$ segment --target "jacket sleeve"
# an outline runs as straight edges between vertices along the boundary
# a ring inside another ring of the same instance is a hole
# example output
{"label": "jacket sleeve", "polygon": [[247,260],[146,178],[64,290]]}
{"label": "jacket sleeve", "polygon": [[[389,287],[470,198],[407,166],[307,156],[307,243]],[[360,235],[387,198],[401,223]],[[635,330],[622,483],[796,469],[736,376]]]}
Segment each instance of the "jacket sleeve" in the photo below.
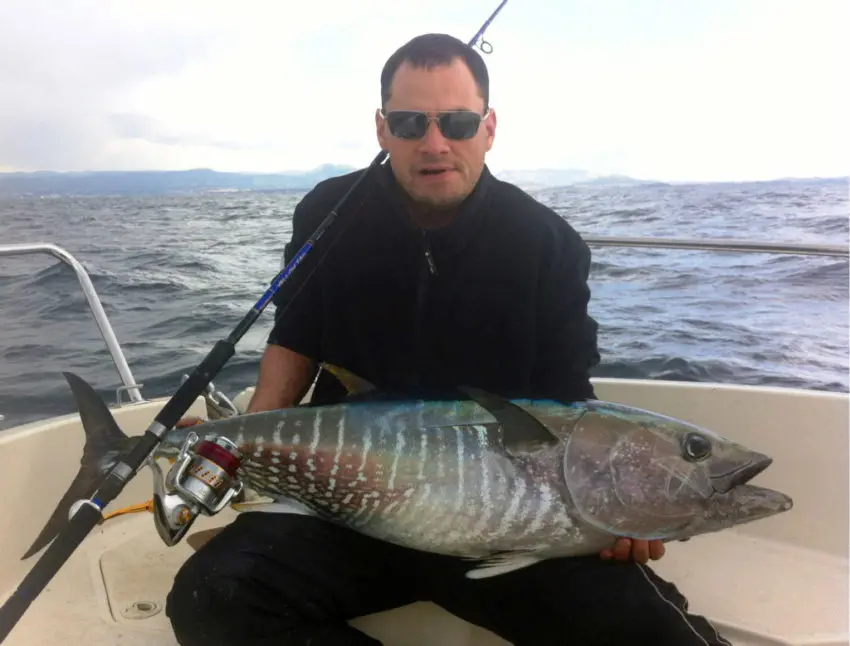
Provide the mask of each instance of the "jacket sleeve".
{"label": "jacket sleeve", "polygon": [[[322,327],[322,308],[321,289],[316,262],[317,250],[311,250],[292,272],[273,298],[275,306],[274,325],[268,337],[268,344],[279,345],[316,360],[321,360],[320,354]],[[284,248],[284,263],[289,264],[308,239],[320,220],[316,220],[316,213],[309,194],[297,204],[293,214],[293,230],[291,238]]]}
{"label": "jacket sleeve", "polygon": [[546,262],[540,280],[537,360],[535,374],[535,389],[545,395],[567,402],[597,398],[590,380],[590,370],[600,362],[597,340],[598,323],[587,313],[590,294],[588,280],[591,261],[590,248],[577,232],[569,228],[566,235],[559,235],[552,257]]}

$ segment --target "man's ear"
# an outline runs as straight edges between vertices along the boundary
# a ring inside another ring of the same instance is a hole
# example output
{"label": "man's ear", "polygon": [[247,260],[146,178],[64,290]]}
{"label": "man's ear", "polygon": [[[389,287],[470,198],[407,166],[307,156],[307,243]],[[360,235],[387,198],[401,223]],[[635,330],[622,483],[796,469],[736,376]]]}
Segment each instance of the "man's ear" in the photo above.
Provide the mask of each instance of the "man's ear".
{"label": "man's ear", "polygon": [[487,151],[489,152],[494,142],[497,120],[496,111],[492,108],[490,108],[490,113],[484,124],[487,142]]}
{"label": "man's ear", "polygon": [[382,117],[380,107],[375,112],[376,135],[380,147],[383,151],[387,152],[387,140],[388,134],[386,128],[386,120]]}

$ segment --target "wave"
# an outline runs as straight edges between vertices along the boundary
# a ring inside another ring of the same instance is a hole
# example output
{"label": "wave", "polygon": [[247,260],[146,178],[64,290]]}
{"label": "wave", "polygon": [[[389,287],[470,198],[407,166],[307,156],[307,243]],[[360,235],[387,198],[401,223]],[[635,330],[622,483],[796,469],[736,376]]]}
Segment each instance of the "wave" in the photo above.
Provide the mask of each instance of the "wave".
{"label": "wave", "polygon": [[[843,259],[675,250],[593,247],[590,273],[591,313],[600,323],[599,342],[602,359],[593,376],[767,385],[848,392],[848,262]],[[283,247],[291,235],[292,213],[299,194],[242,193],[118,198],[65,198],[0,200],[0,239],[7,241],[49,240],[73,252],[86,266],[135,375],[148,398],[171,395],[180,385],[180,375],[191,372],[217,340],[231,331],[279,270]],[[729,237],[847,244],[848,230],[846,182],[569,188],[534,192],[585,236]],[[0,428],[75,410],[61,371],[71,369],[101,388],[110,402],[120,381],[71,270],[51,259],[28,257],[0,260],[0,412],[6,416]],[[215,382],[231,395],[255,382],[263,344],[274,313],[270,310],[251,330]]]}

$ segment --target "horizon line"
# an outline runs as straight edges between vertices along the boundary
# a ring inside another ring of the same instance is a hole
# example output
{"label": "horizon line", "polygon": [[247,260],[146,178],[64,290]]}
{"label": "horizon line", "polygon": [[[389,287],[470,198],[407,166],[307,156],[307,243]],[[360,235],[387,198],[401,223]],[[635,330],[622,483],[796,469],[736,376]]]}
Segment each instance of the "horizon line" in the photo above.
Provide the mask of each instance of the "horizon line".
{"label": "horizon line", "polygon": [[[156,168],[61,170],[47,168],[35,170],[5,169],[0,165],[0,176],[48,174],[63,175],[80,174],[135,173],[181,173],[202,171],[223,174],[265,176],[290,176],[305,175],[330,168],[344,169],[342,173],[348,173],[368,168],[368,164],[357,166],[345,163],[328,162],[309,168],[299,168],[270,171],[242,170],[222,170],[204,166],[160,169]],[[532,173],[565,172],[585,173],[589,175],[588,180],[594,180],[619,177],[644,183],[665,184],[707,184],[730,183],[750,183],[780,181],[833,180],[850,180],[850,174],[842,175],[788,175],[768,177],[738,179],[660,179],[630,175],[623,172],[599,172],[577,167],[530,167],[504,168],[490,171],[495,176],[507,173]]]}

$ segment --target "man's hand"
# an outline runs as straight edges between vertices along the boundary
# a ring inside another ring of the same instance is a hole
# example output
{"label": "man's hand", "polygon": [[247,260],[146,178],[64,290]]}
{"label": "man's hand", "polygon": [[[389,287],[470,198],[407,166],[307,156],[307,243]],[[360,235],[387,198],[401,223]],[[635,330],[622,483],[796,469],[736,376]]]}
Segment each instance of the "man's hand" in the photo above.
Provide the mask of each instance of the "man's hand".
{"label": "man's hand", "polygon": [[603,549],[600,555],[603,560],[608,560],[614,558],[620,561],[625,561],[629,560],[630,556],[638,563],[645,564],[649,559],[656,560],[660,559],[665,553],[665,547],[663,542],[659,540],[653,540],[651,541],[625,538],[619,538],[612,549]]}
{"label": "man's hand", "polygon": [[174,428],[183,428],[192,426],[204,423],[206,421],[201,418],[192,416],[182,418],[175,424]]}

